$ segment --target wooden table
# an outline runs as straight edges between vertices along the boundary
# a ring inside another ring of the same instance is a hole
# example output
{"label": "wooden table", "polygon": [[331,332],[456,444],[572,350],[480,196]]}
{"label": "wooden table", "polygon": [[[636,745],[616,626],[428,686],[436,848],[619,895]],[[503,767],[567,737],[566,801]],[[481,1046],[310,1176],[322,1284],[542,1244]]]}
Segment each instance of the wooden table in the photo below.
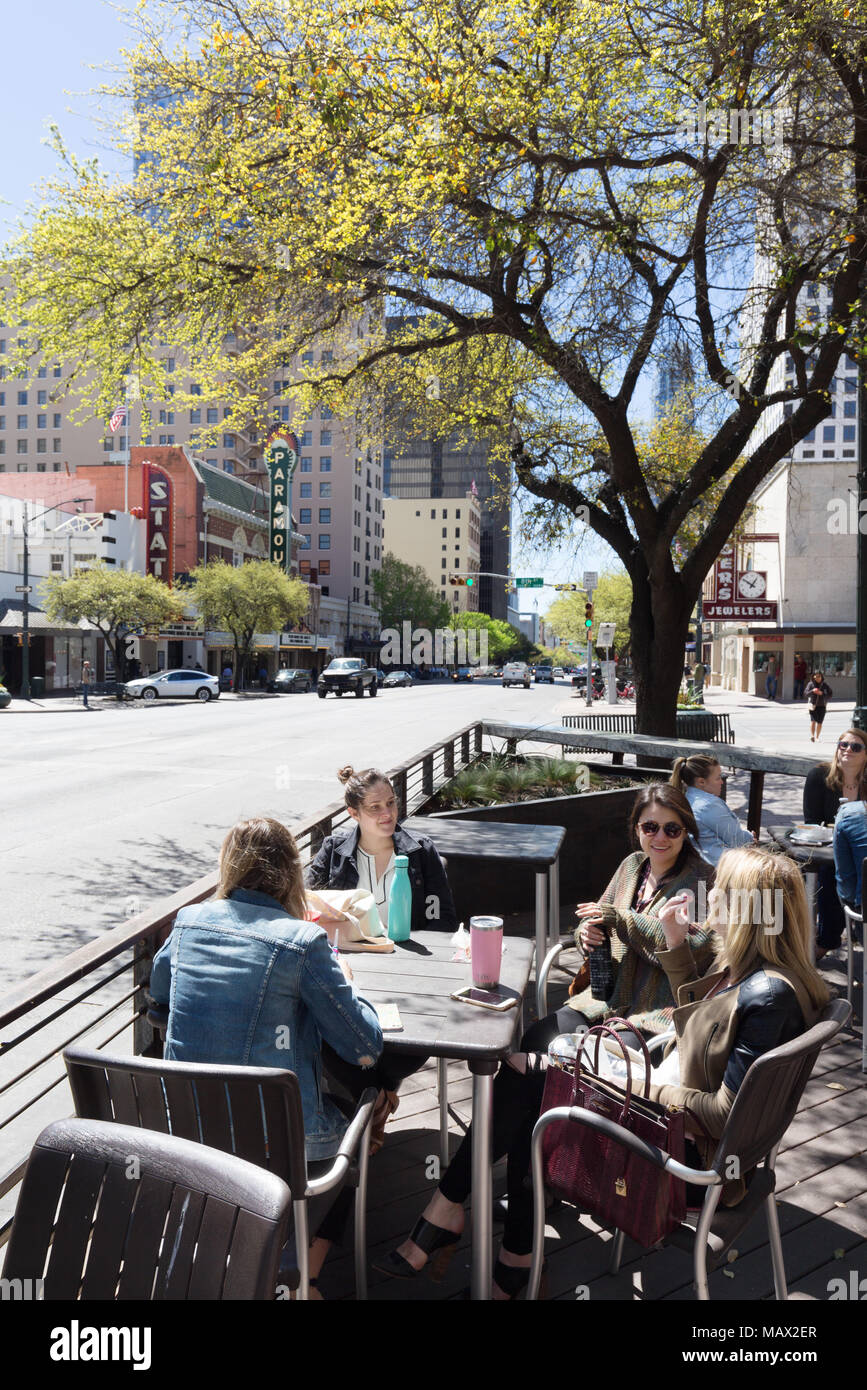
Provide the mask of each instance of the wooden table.
{"label": "wooden table", "polygon": [[[535,874],[536,969],[538,973],[549,946],[559,941],[559,855],[566,833],[565,827],[505,822],[477,821],[468,818],[452,819],[445,817],[412,817],[402,822],[407,830],[428,836],[445,859],[489,860],[522,865]],[[480,914],[489,910],[482,902],[478,910]]]}
{"label": "wooden table", "polygon": [[397,944],[394,954],[353,953],[348,956],[358,992],[372,1003],[397,1003],[404,1031],[385,1033],[385,1050],[397,1053],[407,1051],[466,1061],[472,1076],[473,1145],[472,1152],[472,1298],[489,1299],[491,1295],[492,1190],[491,1157],[493,1077],[501,1061],[513,1050],[514,1034],[521,1024],[521,1005],[529,977],[534,943],[524,938],[507,937],[504,941],[500,987],[515,993],[517,1005],[501,1014],[450,999],[452,993],[472,982],[469,963],[451,960],[455,950],[445,932],[415,932],[407,942]]}

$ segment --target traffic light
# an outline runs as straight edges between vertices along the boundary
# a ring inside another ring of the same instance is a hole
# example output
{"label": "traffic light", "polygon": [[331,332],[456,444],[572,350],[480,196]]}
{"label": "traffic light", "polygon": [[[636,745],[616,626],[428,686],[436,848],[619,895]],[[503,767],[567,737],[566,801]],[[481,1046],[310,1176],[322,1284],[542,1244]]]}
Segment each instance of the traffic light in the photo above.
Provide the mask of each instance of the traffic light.
{"label": "traffic light", "polygon": [[585,629],[589,632],[593,625],[593,602],[589,602],[585,604],[585,618],[584,623]]}
{"label": "traffic light", "polygon": [[474,584],[474,578],[455,575],[449,575],[449,582],[451,585],[472,587]]}
{"label": "traffic light", "polygon": [[473,587],[474,583],[474,577],[470,576],[466,578],[466,583],[467,587]]}
{"label": "traffic light", "polygon": [[574,591],[579,590],[580,586],[576,583],[563,583],[554,585],[555,591]]}

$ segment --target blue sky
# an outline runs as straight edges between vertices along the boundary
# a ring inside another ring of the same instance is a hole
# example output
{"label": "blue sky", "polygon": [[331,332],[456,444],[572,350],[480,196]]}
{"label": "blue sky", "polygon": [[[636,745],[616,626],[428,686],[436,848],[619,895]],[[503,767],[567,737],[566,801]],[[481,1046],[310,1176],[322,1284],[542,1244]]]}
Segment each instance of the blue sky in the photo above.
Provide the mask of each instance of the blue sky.
{"label": "blue sky", "polygon": [[[27,0],[26,4],[7,0],[4,17],[6,43],[0,51],[0,126],[5,134],[0,146],[0,233],[5,243],[30,204],[39,197],[39,185],[58,171],[56,156],[46,143],[50,122],[57,123],[68,146],[80,157],[97,155],[109,167],[117,164],[117,156],[108,148],[95,121],[99,104],[88,92],[108,79],[108,71],[117,61],[118,50],[131,39],[118,8],[101,0]],[[539,575],[551,583],[580,580],[584,570],[600,570],[616,564],[616,557],[589,531],[582,543],[549,552],[522,550],[517,538],[513,543],[513,572],[517,575]],[[551,588],[521,591],[521,610],[531,613],[536,600],[541,614],[556,596]]]}

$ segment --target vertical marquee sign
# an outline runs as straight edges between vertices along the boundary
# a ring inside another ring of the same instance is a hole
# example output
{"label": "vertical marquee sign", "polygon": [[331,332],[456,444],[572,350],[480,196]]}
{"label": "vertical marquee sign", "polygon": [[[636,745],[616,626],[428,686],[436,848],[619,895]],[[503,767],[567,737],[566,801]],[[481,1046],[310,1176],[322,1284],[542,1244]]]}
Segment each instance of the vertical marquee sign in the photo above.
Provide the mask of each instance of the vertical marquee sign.
{"label": "vertical marquee sign", "polygon": [[292,480],[298,463],[299,447],[296,434],[278,427],[269,433],[265,450],[265,464],[270,476],[270,522],[269,553],[271,561],[278,564],[288,573],[291,564],[292,492]]}
{"label": "vertical marquee sign", "polygon": [[147,521],[147,572],[171,586],[173,578],[173,484],[170,475],[158,466],[145,462],[143,466],[143,498],[145,514]]}

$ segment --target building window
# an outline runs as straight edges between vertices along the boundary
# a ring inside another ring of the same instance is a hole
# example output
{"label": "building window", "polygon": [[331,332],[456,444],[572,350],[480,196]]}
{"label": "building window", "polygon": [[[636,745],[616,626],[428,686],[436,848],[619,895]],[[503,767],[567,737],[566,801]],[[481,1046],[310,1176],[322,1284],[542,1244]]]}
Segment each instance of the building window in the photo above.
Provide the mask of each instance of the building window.
{"label": "building window", "polygon": [[51,553],[50,562],[51,573],[58,573],[63,571],[63,553]]}
{"label": "building window", "polygon": [[60,428],[62,424],[62,418],[60,412],[54,412],[53,415],[53,428]]}
{"label": "building window", "polygon": [[312,482],[302,482],[300,485],[300,496],[303,498],[312,498]]}
{"label": "building window", "polygon": [[289,423],[291,418],[290,413],[290,407],[286,405],[275,407],[274,418],[283,423]]}
{"label": "building window", "polygon": [[832,426],[823,426],[823,435],[822,433],[823,442],[832,443],[835,441],[835,426],[831,425]]}
{"label": "building window", "polygon": [[811,443],[815,442],[815,429],[811,429],[804,437],[803,443]]}
{"label": "building window", "polygon": [[448,531],[447,527],[443,527],[442,530],[442,535],[443,539],[446,539],[448,535]]}
{"label": "building window", "polygon": [[57,453],[61,452],[61,437],[53,437],[52,442],[52,452]]}
{"label": "building window", "polygon": [[442,569],[447,569],[447,559],[445,556],[442,558],[441,565]]}
{"label": "building window", "polygon": [[223,435],[223,447],[226,448],[233,449],[235,445],[235,434],[225,433]]}
{"label": "building window", "polygon": [[300,460],[300,471],[303,473],[308,473],[312,472],[312,456],[302,456]]}
{"label": "building window", "polygon": [[331,481],[320,481],[319,488],[319,497],[331,497]]}
{"label": "building window", "polygon": [[312,508],[301,508],[299,514],[299,524],[306,525],[312,524]]}
{"label": "building window", "polygon": [[319,525],[331,525],[331,507],[319,507]]}
{"label": "building window", "polygon": [[330,446],[332,442],[332,435],[330,430],[320,430],[320,445],[325,446]]}
{"label": "building window", "polygon": [[319,468],[321,472],[330,472],[332,468],[332,461],[331,456],[325,455],[321,455],[319,462]]}
{"label": "building window", "polygon": [[856,427],[853,425],[843,425],[843,443],[854,443],[856,438]]}
{"label": "building window", "polygon": [[299,549],[304,550],[309,550],[311,547],[311,539],[309,534],[302,535],[302,540]]}
{"label": "building window", "polygon": [[301,361],[303,365],[313,365],[314,355],[312,351],[306,351],[301,356]]}
{"label": "building window", "polygon": [[[461,513],[460,509],[457,509],[455,515],[455,519],[460,521],[461,517]],[[585,673],[585,678],[586,676],[586,671]]]}
{"label": "building window", "polygon": [[19,406],[27,406],[28,402],[28,394],[26,390],[20,390],[17,394],[17,402]]}
{"label": "building window", "polygon": [[195,408],[190,410],[189,415],[190,424],[195,425],[201,424],[201,408]]}
{"label": "building window", "polygon": [[[43,438],[37,438],[37,444],[36,448],[37,454],[43,454],[47,453],[47,439]],[[853,429],[853,439],[854,437],[854,427]]]}
{"label": "building window", "polygon": [[0,430],[5,430],[6,426],[6,421],[4,415],[0,415]]}
{"label": "building window", "polygon": [[190,388],[190,394],[194,396],[201,396],[201,388],[199,384],[195,383],[191,383]]}
{"label": "building window", "polygon": [[20,430],[26,430],[28,427],[28,416],[20,413],[17,417],[17,428]]}
{"label": "building window", "polygon": [[311,568],[310,560],[301,560],[299,563],[299,570],[302,575],[309,575]]}
{"label": "building window", "polygon": [[37,393],[37,405],[44,406],[48,404],[48,394],[46,390],[39,390]]}
{"label": "building window", "polygon": [[223,464],[223,470],[229,473],[234,473],[234,463],[232,460],[224,459]]}
{"label": "building window", "polygon": [[47,414],[42,413],[37,415],[37,429],[47,429]]}
{"label": "building window", "polygon": [[320,576],[330,576],[330,559],[319,560],[319,572]]}
{"label": "building window", "polygon": [[323,533],[319,535],[318,546],[319,550],[330,550],[331,546],[331,537],[330,533]]}
{"label": "building window", "polygon": [[28,452],[28,441],[25,439],[19,439],[17,442],[17,454],[22,455],[26,455]]}
{"label": "building window", "polygon": [[312,430],[307,429],[302,432],[299,442],[301,447],[311,447],[313,442],[312,435]]}
{"label": "building window", "polygon": [[848,400],[843,402],[844,410],[844,418],[857,418],[857,402]]}
{"label": "building window", "polygon": [[114,445],[113,438],[106,438],[103,442],[103,452],[109,452],[113,451]]}
{"label": "building window", "polygon": [[207,409],[206,416],[207,423],[212,424],[217,423],[219,418],[218,409],[213,407]]}
{"label": "building window", "polygon": [[61,377],[61,368],[59,364],[55,364],[53,371],[53,377],[56,379]]}
{"label": "building window", "polygon": [[332,350],[325,349],[321,353],[321,363],[331,363],[333,359],[333,355]]}

